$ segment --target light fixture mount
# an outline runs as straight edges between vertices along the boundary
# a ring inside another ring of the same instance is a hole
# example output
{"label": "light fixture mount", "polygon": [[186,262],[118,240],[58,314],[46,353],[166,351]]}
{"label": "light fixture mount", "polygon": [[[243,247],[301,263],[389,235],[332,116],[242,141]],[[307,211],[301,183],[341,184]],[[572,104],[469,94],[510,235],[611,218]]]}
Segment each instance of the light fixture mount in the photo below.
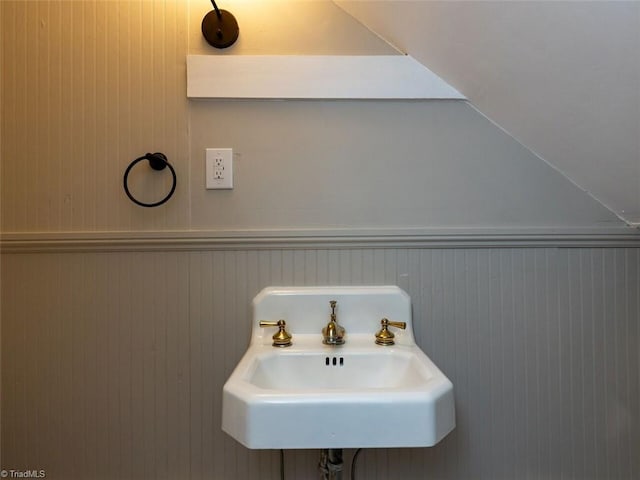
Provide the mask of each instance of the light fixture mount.
{"label": "light fixture mount", "polygon": [[218,8],[214,0],[211,0],[214,9],[206,14],[202,21],[201,29],[205,40],[212,46],[216,48],[226,48],[234,44],[239,35],[239,29],[238,24],[234,16],[229,12]]}

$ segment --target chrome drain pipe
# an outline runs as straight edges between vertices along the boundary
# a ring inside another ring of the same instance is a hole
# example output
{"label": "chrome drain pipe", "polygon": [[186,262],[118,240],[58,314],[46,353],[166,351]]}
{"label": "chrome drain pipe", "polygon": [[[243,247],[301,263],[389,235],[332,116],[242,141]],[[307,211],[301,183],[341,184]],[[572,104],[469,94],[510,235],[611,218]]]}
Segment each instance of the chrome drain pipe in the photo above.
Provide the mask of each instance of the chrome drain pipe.
{"label": "chrome drain pipe", "polygon": [[342,476],[343,464],[342,449],[321,449],[321,455],[319,464],[320,480],[341,480]]}

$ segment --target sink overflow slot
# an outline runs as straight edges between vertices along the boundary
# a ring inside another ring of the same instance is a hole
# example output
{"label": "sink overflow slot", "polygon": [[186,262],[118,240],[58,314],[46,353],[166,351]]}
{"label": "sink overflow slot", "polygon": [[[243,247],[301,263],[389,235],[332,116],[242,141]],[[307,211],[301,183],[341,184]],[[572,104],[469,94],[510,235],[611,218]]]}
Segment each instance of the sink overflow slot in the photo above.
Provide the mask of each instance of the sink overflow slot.
{"label": "sink overflow slot", "polygon": [[343,366],[344,364],[344,358],[342,357],[325,357],[325,365],[328,366],[332,365],[335,366],[340,365],[338,366]]}

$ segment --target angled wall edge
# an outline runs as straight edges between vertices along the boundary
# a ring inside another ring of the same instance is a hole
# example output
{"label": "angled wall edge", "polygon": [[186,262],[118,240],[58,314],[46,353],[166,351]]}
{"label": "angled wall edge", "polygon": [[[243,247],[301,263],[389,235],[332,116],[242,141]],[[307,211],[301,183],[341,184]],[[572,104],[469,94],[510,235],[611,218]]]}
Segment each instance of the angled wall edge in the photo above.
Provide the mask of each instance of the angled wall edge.
{"label": "angled wall edge", "polygon": [[314,99],[448,99],[463,100],[467,98],[423,65],[408,55],[193,55],[187,55],[187,98]]}

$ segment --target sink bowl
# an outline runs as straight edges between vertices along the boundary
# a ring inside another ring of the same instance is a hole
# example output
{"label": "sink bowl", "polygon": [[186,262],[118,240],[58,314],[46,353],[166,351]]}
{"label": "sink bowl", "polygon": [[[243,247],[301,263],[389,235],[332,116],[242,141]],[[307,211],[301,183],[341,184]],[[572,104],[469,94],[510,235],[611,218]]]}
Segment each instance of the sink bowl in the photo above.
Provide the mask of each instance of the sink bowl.
{"label": "sink bowl", "polygon": [[[255,299],[252,338],[247,351],[229,378],[223,389],[222,429],[248,448],[263,449],[390,447],[433,446],[455,427],[455,420],[452,384],[415,343],[411,322],[411,309],[409,296],[397,287],[280,287],[264,289]],[[338,300],[338,321],[346,330],[346,344],[339,346],[322,345],[321,329],[329,319],[329,300]],[[382,317],[407,322],[407,330],[396,330],[395,346],[381,346],[373,342]],[[259,327],[259,320],[276,320],[281,318],[287,320],[287,329],[293,336],[293,346],[284,348],[272,347],[271,338],[276,329]]]}
{"label": "sink bowl", "polygon": [[388,351],[374,351],[362,349],[345,349],[347,352],[315,352],[303,351],[271,352],[256,356],[249,368],[246,380],[249,384],[264,390],[311,392],[323,390],[342,392],[358,390],[382,390],[405,388],[414,388],[428,380],[432,376],[429,372],[414,355],[408,352]]}

